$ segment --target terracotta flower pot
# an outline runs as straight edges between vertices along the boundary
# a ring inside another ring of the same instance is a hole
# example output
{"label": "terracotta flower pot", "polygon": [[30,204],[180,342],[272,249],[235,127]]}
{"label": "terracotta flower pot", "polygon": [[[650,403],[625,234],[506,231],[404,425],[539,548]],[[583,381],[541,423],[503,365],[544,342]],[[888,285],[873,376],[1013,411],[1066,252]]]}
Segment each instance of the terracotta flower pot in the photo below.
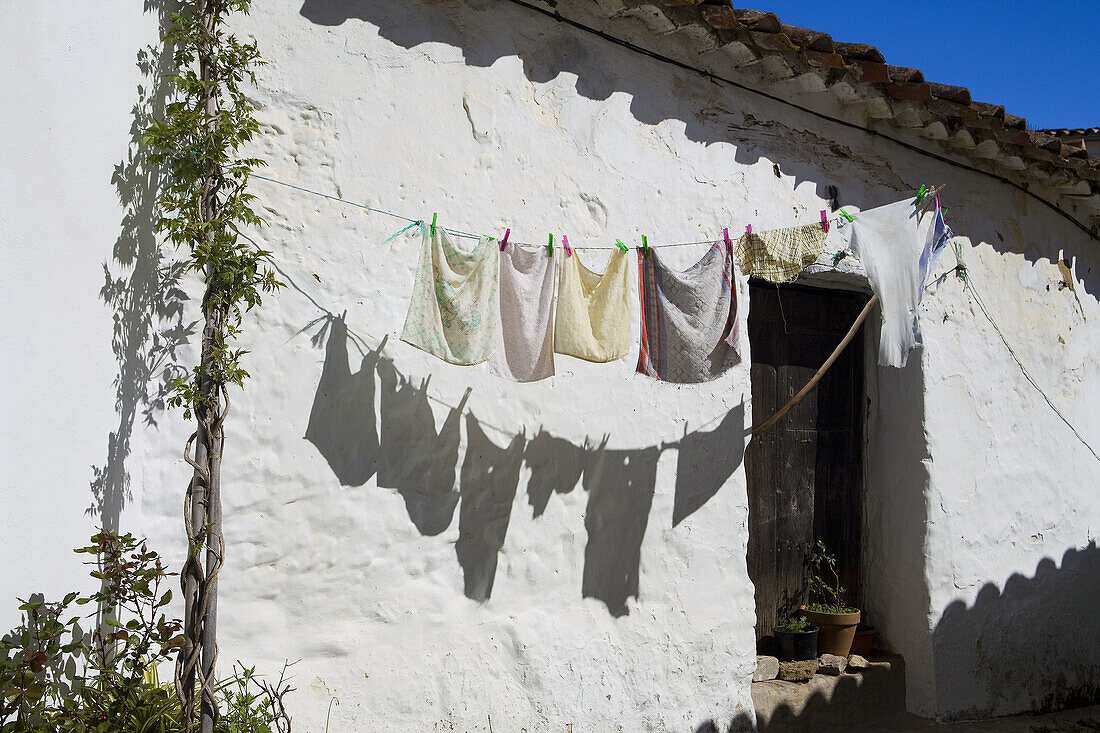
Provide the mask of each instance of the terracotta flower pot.
{"label": "terracotta flower pot", "polygon": [[861,616],[859,609],[854,612],[837,614],[812,611],[803,606],[799,609],[803,617],[811,624],[818,627],[819,631],[818,642],[818,654],[832,654],[844,657],[849,655],[851,647]]}
{"label": "terracotta flower pot", "polygon": [[851,649],[851,653],[860,655],[865,657],[869,656],[872,650],[873,646],[875,631],[874,627],[861,625],[856,629],[855,636]]}

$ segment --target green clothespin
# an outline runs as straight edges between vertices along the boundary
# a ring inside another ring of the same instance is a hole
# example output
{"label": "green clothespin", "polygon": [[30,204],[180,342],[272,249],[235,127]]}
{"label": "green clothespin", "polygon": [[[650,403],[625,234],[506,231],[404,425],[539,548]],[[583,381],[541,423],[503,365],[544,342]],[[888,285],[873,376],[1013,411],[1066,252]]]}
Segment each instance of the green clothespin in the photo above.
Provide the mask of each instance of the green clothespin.
{"label": "green clothespin", "polygon": [[616,239],[615,243],[617,247],[619,247],[622,251],[626,252],[630,249],[621,241],[622,240]]}
{"label": "green clothespin", "polygon": [[433,212],[433,217],[431,227],[431,234],[433,238],[436,234],[436,230],[437,220],[438,214]]}
{"label": "green clothespin", "polygon": [[650,252],[646,235],[642,234],[642,247],[643,255],[647,257],[649,256]]}
{"label": "green clothespin", "polygon": [[916,205],[919,206],[923,200],[927,193],[927,189],[926,185],[922,184],[917,195],[916,200]]}
{"label": "green clothespin", "polygon": [[853,217],[849,214],[842,208],[838,209],[838,213],[849,222],[853,222],[854,221]]}
{"label": "green clothespin", "polygon": [[956,272],[956,276],[966,284],[968,281],[968,275],[966,266],[963,261],[962,254],[961,242],[955,240],[954,246],[957,263]]}
{"label": "green clothespin", "polygon": [[553,235],[551,232],[548,236],[547,254],[548,258],[553,256]]}

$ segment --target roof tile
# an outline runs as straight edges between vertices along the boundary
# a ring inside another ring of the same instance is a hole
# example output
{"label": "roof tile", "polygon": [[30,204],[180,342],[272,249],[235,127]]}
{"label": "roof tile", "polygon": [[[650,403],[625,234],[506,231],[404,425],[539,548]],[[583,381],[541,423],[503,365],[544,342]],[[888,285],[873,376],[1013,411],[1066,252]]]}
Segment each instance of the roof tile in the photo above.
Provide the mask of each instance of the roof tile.
{"label": "roof tile", "polygon": [[879,50],[873,46],[867,44],[853,43],[834,43],[835,50],[847,59],[855,61],[867,61],[880,63],[884,63],[885,59]]}
{"label": "roof tile", "polygon": [[906,67],[887,65],[888,72],[892,81],[899,84],[924,82],[925,78],[920,70]]}
{"label": "roof tile", "polygon": [[782,32],[794,43],[803,48],[832,54],[834,50],[834,44],[831,36],[825,33],[783,24]]}
{"label": "roof tile", "polygon": [[945,100],[969,107],[971,103],[971,96],[968,88],[931,82],[930,84],[932,96],[938,99]]}
{"label": "roof tile", "polygon": [[739,22],[732,7],[727,2],[720,4],[703,4],[700,8],[705,21],[713,28],[724,30],[739,30],[745,27]]}
{"label": "roof tile", "polygon": [[[1090,159],[1081,138],[1100,134],[1100,127],[1074,129],[1028,130],[1026,118],[1006,113],[1003,106],[973,101],[968,88],[927,81],[919,69],[888,65],[879,49],[867,44],[834,41],[828,33],[783,24],[773,12],[734,8],[731,0],[592,0],[608,14],[619,15],[615,7],[642,10],[660,20],[654,32],[662,33],[676,29],[694,31],[696,47],[725,48],[737,67],[756,62],[763,75],[774,80],[797,78],[796,89],[820,91],[829,90],[832,99],[842,105],[860,104],[864,113],[949,147],[954,154],[980,159],[986,165],[1007,172],[1063,191],[1078,191],[1089,180],[1093,195],[1100,193],[1100,159]],[[1093,205],[1096,231],[1100,232],[1100,201]]]}
{"label": "roof tile", "polygon": [[734,9],[733,11],[739,22],[747,28],[752,30],[769,33],[780,33],[782,30],[782,25],[775,14],[768,12],[746,9]]}
{"label": "roof tile", "polygon": [[928,101],[932,99],[930,85],[925,82],[911,84],[901,83],[893,83],[887,84],[885,88],[888,95],[895,99],[917,101]]}

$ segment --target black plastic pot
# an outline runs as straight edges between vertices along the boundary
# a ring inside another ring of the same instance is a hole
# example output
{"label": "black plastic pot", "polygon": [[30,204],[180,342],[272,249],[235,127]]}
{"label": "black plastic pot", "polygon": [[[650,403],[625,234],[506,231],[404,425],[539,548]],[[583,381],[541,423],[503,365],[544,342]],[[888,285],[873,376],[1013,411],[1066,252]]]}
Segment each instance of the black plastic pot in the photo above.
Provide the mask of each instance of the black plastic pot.
{"label": "black plastic pot", "polygon": [[778,644],[778,658],[782,661],[804,661],[816,659],[818,655],[818,629],[814,628],[801,632],[791,632],[782,627],[776,627],[772,629]]}

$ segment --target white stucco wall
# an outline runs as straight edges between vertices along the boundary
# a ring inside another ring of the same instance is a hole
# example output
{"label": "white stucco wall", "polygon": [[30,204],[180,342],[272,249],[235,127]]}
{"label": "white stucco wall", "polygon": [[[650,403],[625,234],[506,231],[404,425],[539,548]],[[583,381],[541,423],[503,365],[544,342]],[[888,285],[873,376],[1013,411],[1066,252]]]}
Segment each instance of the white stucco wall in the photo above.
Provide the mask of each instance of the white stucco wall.
{"label": "white stucco wall", "polygon": [[4,342],[0,378],[3,388],[0,403],[0,532],[7,550],[0,568],[0,626],[7,629],[18,619],[14,597],[41,591],[52,597],[78,587],[89,589],[92,581],[71,548],[84,545],[101,520],[96,492],[110,484],[111,504],[126,490],[122,470],[130,440],[128,423],[116,411],[130,385],[115,387],[119,369],[114,313],[100,298],[106,264],[120,274],[134,249],[132,239],[119,231],[125,213],[113,178],[117,166],[125,171],[135,89],[143,77],[135,62],[139,47],[157,40],[156,18],[112,2],[92,14],[78,1],[0,6],[0,68],[6,100],[0,116],[0,238],[0,318]]}
{"label": "white stucco wall", "polygon": [[[437,361],[398,341],[417,254],[413,237],[380,243],[404,223],[256,180],[266,227],[258,233],[290,285],[248,318],[246,367],[256,377],[235,398],[224,470],[227,564],[221,576],[222,655],[272,671],[296,658],[295,724],[319,730],[334,696],[333,730],[693,730],[707,721],[751,717],[753,589],[746,575],[747,502],[740,456],[750,408],[747,365],[709,385],[676,388],[633,375],[635,353],[610,366],[559,358],[557,378],[521,386]],[[813,221],[829,184],[855,209],[894,201],[924,182],[950,182],[946,195],[976,284],[1024,363],[1083,434],[1097,441],[1096,244],[996,183],[715,85],[503,3],[355,3],[278,0],[243,23],[268,59],[256,94],[263,131],[256,146],[273,178],[415,217],[438,212],[443,226],[542,243],[550,230],[579,244],[705,240],[721,231]],[[1,120],[20,171],[54,171],[40,187],[77,186],[84,195],[64,206],[4,177],[1,239],[16,261],[2,292],[9,338],[52,348],[24,361],[5,361],[5,438],[20,449],[3,462],[5,528],[36,549],[35,563],[0,574],[1,596],[71,587],[81,573],[66,550],[87,535],[93,466],[112,465],[110,515],[116,515],[125,470],[132,478],[121,520],[179,563],[184,422],[156,408],[160,348],[150,334],[195,319],[194,301],[156,296],[158,259],[147,229],[149,190],[132,170],[118,187],[136,194],[124,210],[111,195],[112,167],[126,158],[132,104],[157,100],[155,84],[136,94],[136,53],[155,36],[156,17],[119,14],[110,51],[84,49],[77,71],[51,60],[85,32],[44,28],[76,14],[60,3],[5,28],[40,44],[32,57],[47,77],[28,94],[29,119],[6,110]],[[926,347],[905,370],[869,368],[865,529],[867,611],[887,642],[908,659],[908,705],[919,713],[947,717],[1012,713],[1096,675],[1095,651],[1075,667],[1016,670],[1006,664],[1033,647],[1068,657],[1068,634],[1045,630],[1004,637],[1025,607],[1039,617],[1049,596],[1070,628],[1096,583],[1097,465],[1034,392],[953,275],[929,292],[921,311]],[[1078,258],[1080,307],[1051,262],[1063,251]],[[53,140],[43,130],[61,109],[82,126]],[[47,251],[63,293],[43,299],[54,279],[32,279]],[[102,295],[104,261],[133,297]],[[487,543],[459,561],[460,524]],[[32,399],[43,406],[29,435],[13,427]],[[134,431],[130,455],[108,451],[108,434],[125,432]],[[426,471],[442,495],[418,497],[413,487]],[[44,538],[21,519],[57,518]],[[119,310],[125,338],[112,347],[112,314]],[[133,241],[134,270],[112,244]],[[705,248],[667,250],[687,265]],[[695,512],[673,527],[677,497]],[[124,427],[113,407],[121,374]],[[969,657],[976,635],[989,641]]]}

